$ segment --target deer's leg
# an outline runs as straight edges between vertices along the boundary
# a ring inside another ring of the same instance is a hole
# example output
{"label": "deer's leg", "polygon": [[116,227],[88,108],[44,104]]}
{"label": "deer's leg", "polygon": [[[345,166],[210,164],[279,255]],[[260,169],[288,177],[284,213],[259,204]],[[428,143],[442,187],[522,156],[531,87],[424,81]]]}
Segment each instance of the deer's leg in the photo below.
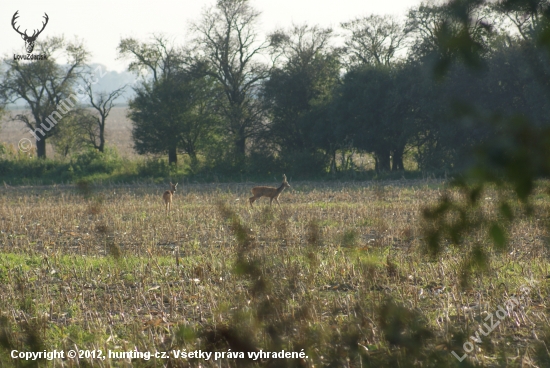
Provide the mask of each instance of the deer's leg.
{"label": "deer's leg", "polygon": [[270,197],[270,207],[272,204],[272,202],[274,198],[273,196],[271,199]]}
{"label": "deer's leg", "polygon": [[275,199],[280,208],[281,208],[280,204],[277,197]]}
{"label": "deer's leg", "polygon": [[257,197],[253,196],[249,198],[249,201],[252,208],[253,204],[252,206],[253,202],[257,199],[255,198]]}

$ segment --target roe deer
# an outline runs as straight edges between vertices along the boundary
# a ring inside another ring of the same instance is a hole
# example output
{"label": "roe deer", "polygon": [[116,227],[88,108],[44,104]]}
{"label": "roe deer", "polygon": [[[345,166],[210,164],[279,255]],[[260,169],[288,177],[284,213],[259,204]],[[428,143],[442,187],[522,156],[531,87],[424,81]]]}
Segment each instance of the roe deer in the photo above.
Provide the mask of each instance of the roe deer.
{"label": "roe deer", "polygon": [[164,192],[163,197],[165,204],[166,208],[166,212],[167,212],[171,210],[171,206],[173,194],[175,193],[178,183],[175,184],[175,185],[170,182],[171,189]]}
{"label": "roe deer", "polygon": [[270,205],[272,205],[272,201],[275,199],[280,208],[280,204],[278,200],[279,196],[285,188],[289,188],[290,184],[287,182],[286,175],[283,175],[283,181],[279,188],[274,188],[276,187],[259,186],[252,188],[253,196],[249,198],[251,208],[254,201],[262,197],[270,197]]}

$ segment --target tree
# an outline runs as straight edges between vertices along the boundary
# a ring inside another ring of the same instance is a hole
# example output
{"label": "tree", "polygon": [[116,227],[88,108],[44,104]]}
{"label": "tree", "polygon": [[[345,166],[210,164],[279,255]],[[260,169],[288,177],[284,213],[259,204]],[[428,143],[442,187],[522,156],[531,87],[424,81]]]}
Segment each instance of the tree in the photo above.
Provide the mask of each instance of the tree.
{"label": "tree", "polygon": [[104,152],[105,144],[105,130],[107,118],[113,106],[114,101],[124,92],[126,86],[121,87],[109,93],[107,92],[101,92],[94,96],[91,83],[88,87],[87,93],[91,107],[96,110],[97,115],[93,115],[94,124],[84,124],[83,127],[85,130],[88,141],[92,146],[100,152]]}
{"label": "tree", "polygon": [[[47,55],[47,59],[27,62],[6,58],[3,63],[8,67],[0,84],[0,93],[9,103],[13,103],[20,99],[24,100],[30,110],[30,114],[17,114],[14,119],[23,122],[30,130],[36,140],[38,158],[46,158],[46,140],[57,132],[59,121],[80,101],[80,97],[73,93],[74,84],[82,74],[85,63],[89,55],[81,42],[67,42],[61,37],[53,37],[41,42],[36,42],[41,54]],[[57,63],[57,58],[66,61],[63,65]]]}
{"label": "tree", "polygon": [[138,75],[146,76],[150,75],[154,83],[171,77],[173,73],[177,73],[181,68],[183,61],[181,53],[164,35],[153,35],[151,42],[139,42],[138,40],[131,38],[122,39],[117,48],[120,58],[130,60],[128,70]]}
{"label": "tree", "polygon": [[[550,177],[550,127],[547,116],[539,121],[540,117],[520,115],[506,116],[494,110],[492,121],[497,131],[490,139],[475,147],[475,159],[468,168],[455,176],[451,184],[460,191],[461,195],[455,196],[444,195],[439,200],[438,204],[424,209],[426,249],[434,258],[441,254],[446,242],[463,251],[463,240],[472,237],[476,238],[475,245],[465,256],[464,266],[460,271],[462,286],[466,286],[473,270],[488,270],[490,256],[493,250],[501,252],[506,250],[508,236],[507,231],[522,217],[536,215],[547,227],[548,209],[542,206],[533,207],[533,196],[548,194],[548,184],[537,179]],[[540,23],[532,37],[537,48],[550,53],[550,6],[543,9]],[[485,192],[489,188],[494,199],[494,211],[488,211],[480,204],[486,199]],[[474,110],[464,108],[459,112],[466,118],[479,121],[485,117]],[[508,0],[503,2],[503,6],[532,6],[535,2],[528,0]],[[544,88],[549,85],[548,74],[544,73],[540,74],[538,69],[534,69],[535,83],[541,81]],[[481,233],[485,233],[493,243],[491,249],[485,246]],[[548,355],[545,351],[538,355],[539,363],[548,360]],[[499,85],[505,90],[515,87],[507,80]],[[470,68],[476,64],[466,63]],[[450,72],[447,67],[444,72]]]}
{"label": "tree", "polygon": [[345,140],[351,141],[353,146],[363,151],[373,153],[375,159],[377,171],[390,171],[391,137],[389,129],[392,123],[390,94],[393,87],[393,82],[389,68],[383,67],[366,67],[362,69],[354,69],[346,74],[341,88],[335,101],[335,115],[337,119],[337,125],[344,127]]}
{"label": "tree", "polygon": [[[0,121],[1,121],[5,113],[5,105],[4,105],[2,100],[2,96],[0,94]],[[0,145],[0,153],[1,155],[4,151],[4,147],[1,143]],[[0,132],[1,130],[1,125],[0,127]]]}
{"label": "tree", "polygon": [[[151,42],[141,42],[132,38],[122,39],[119,44],[118,51],[121,58],[130,60],[128,70],[140,75],[145,78],[139,86],[135,88],[136,96],[129,104],[130,110],[127,116],[134,121],[133,135],[136,149],[139,153],[164,153],[168,151],[169,163],[177,163],[178,137],[177,133],[179,121],[175,116],[170,116],[169,109],[177,108],[179,102],[170,95],[171,89],[177,87],[172,79],[176,74],[181,72],[183,65],[183,59],[180,51],[163,35],[153,35]],[[162,110],[161,106],[166,109]]]}
{"label": "tree", "polygon": [[[347,87],[354,89],[353,84],[360,81],[362,73],[371,74],[377,82],[371,83],[365,80],[359,83],[368,83],[364,86],[371,92],[375,92],[370,88],[381,89],[371,98],[379,103],[372,106],[374,114],[378,116],[378,120],[364,116],[360,118],[361,113],[353,118],[363,119],[359,130],[366,134],[377,134],[376,136],[362,137],[352,133],[354,144],[359,145],[363,149],[374,153],[376,171],[403,170],[403,157],[409,136],[410,127],[405,126],[406,115],[397,117],[400,113],[408,90],[396,90],[396,85],[401,82],[405,84],[409,77],[398,72],[404,68],[395,65],[399,58],[397,52],[405,46],[410,29],[405,28],[396,18],[389,16],[370,15],[366,17],[358,18],[341,24],[342,28],[350,32],[345,41],[345,48],[348,55],[347,66],[356,72],[351,72],[351,78],[346,79],[348,86],[342,90],[347,92]],[[362,104],[367,102],[354,99],[355,103]],[[389,111],[379,110],[382,106]],[[378,100],[381,96],[385,96],[382,100]],[[378,81],[379,76],[384,80]],[[349,122],[342,123],[349,126]],[[363,98],[364,94],[358,91]]]}
{"label": "tree", "polygon": [[132,134],[136,151],[141,154],[150,153],[164,154],[168,152],[169,164],[177,163],[177,151],[188,154],[193,161],[197,161],[197,153],[215,140],[218,130],[219,120],[216,116],[216,89],[212,80],[207,77],[199,77],[182,71],[178,74],[174,74],[168,79],[163,79],[158,82],[145,83],[135,90],[137,95],[130,103],[128,116],[134,123]]}
{"label": "tree", "polygon": [[283,66],[274,69],[263,87],[263,98],[270,112],[271,120],[267,134],[280,146],[291,151],[299,151],[313,148],[313,143],[310,138],[310,133],[302,117],[316,105],[323,104],[329,100],[333,89],[339,80],[339,70],[340,66],[338,50],[331,47],[329,43],[333,33],[332,29],[305,26],[294,26],[289,32],[279,31],[270,36],[275,53],[284,58]]}
{"label": "tree", "polygon": [[[438,84],[425,85],[425,90],[432,101],[424,99],[418,106],[423,112],[423,118],[418,121],[422,127],[412,142],[417,147],[419,167],[423,170],[456,170],[468,165],[472,148],[489,138],[495,131],[487,124],[479,124],[473,125],[456,111],[469,104],[488,110],[488,104],[495,101],[490,97],[499,89],[492,83],[496,81],[487,79],[487,68],[490,68],[491,58],[503,47],[510,47],[510,42],[505,35],[498,33],[496,25],[500,24],[499,16],[485,1],[469,0],[455,0],[447,4],[431,5],[423,4],[409,11],[406,24],[406,28],[413,40],[408,60],[423,66],[419,69],[433,68],[440,79]],[[476,72],[470,71],[455,60],[477,68]]]}
{"label": "tree", "polygon": [[430,113],[434,108],[433,104],[438,102],[434,95],[434,89],[433,82],[425,75],[423,65],[412,62],[404,62],[393,66],[390,78],[393,80],[392,87],[389,92],[388,102],[390,113],[389,130],[391,159],[392,159],[391,171],[400,171],[404,170],[404,155],[425,131],[427,121],[431,118]]}
{"label": "tree", "polygon": [[[471,165],[475,148],[490,141],[500,134],[501,125],[495,123],[499,116],[508,116],[520,114],[542,125],[548,115],[548,99],[550,75],[548,57],[531,42],[515,39],[489,51],[482,51],[483,69],[471,70],[472,64],[455,63],[446,67],[444,76],[440,78],[439,83],[425,86],[433,91],[429,93],[430,97],[419,104],[427,117],[422,123],[422,131],[415,143],[418,149],[418,163],[422,170],[450,170],[455,172]],[[488,43],[484,47],[494,47]],[[455,54],[454,58],[458,58],[460,54]]]}
{"label": "tree", "polygon": [[404,47],[407,36],[407,31],[401,23],[395,17],[389,16],[372,15],[355,19],[341,24],[342,28],[350,32],[345,41],[345,51],[348,56],[348,65],[351,67],[359,65],[383,65],[388,66],[395,60],[398,55],[396,53]]}
{"label": "tree", "polygon": [[250,6],[248,0],[218,0],[215,5],[204,13],[201,21],[193,25],[192,29],[197,35],[195,42],[197,47],[196,63],[204,62],[207,66],[206,73],[217,81],[223,90],[224,98],[221,102],[221,111],[225,119],[227,132],[233,141],[236,156],[241,158],[245,156],[248,139],[257,135],[262,129],[262,111],[261,106],[257,98],[260,82],[268,76],[268,68],[257,59],[268,46],[267,42],[258,42],[258,34],[255,28],[259,13]]}
{"label": "tree", "polygon": [[317,167],[321,162],[317,157],[316,150],[323,149],[331,158],[338,148],[334,142],[327,143],[317,131],[322,123],[313,111],[321,108],[330,101],[335,86],[339,83],[340,61],[339,50],[330,45],[333,29],[304,25],[294,27],[287,31],[278,31],[270,35],[273,56],[281,61],[281,65],[273,70],[269,79],[265,81],[262,92],[263,100],[271,120],[265,135],[277,145],[282,159],[289,165],[305,165]]}
{"label": "tree", "polygon": [[518,32],[521,39],[525,41],[531,41],[540,32],[540,28],[545,22],[545,16],[544,12],[550,7],[550,0],[515,1],[501,0],[493,4],[493,9],[497,12],[504,15],[515,27]]}
{"label": "tree", "polygon": [[71,111],[68,115],[64,117],[63,128],[58,131],[56,135],[52,136],[51,140],[56,153],[66,157],[71,153],[82,151],[83,148],[87,148],[90,146],[90,142],[87,138],[87,132],[92,129],[96,122],[96,117],[82,108],[78,108]]}
{"label": "tree", "polygon": [[425,60],[429,57],[435,58],[435,67],[436,75],[441,75],[453,59],[459,58],[471,65],[480,66],[482,55],[490,50],[491,39],[494,35],[492,29],[493,24],[490,20],[491,9],[484,1],[456,0],[446,4],[436,5],[423,3],[409,11],[405,27],[406,32],[410,34],[413,40],[409,54],[409,58],[416,60]]}

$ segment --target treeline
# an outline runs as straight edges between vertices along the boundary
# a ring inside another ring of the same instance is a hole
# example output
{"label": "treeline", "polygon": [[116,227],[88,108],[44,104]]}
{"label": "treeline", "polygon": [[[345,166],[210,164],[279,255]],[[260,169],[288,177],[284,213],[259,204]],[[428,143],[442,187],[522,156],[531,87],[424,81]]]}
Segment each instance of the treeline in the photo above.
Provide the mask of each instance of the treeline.
{"label": "treeline", "polygon": [[[155,35],[148,43],[131,38],[122,39],[118,47],[119,56],[129,61],[129,70],[143,77],[135,88],[136,97],[130,102],[128,116],[134,123],[132,134],[136,151],[140,154],[166,155],[170,164],[176,164],[183,155],[187,155],[193,172],[206,171],[259,174],[279,172],[301,176],[313,176],[328,172],[362,171],[357,159],[366,153],[372,154],[377,172],[403,171],[405,156],[415,162],[420,171],[454,171],[465,167],[472,158],[473,149],[499,134],[499,116],[522,115],[541,125],[549,124],[550,66],[547,53],[538,46],[536,35],[544,34],[544,14],[549,11],[549,1],[517,2],[456,1],[446,4],[422,4],[410,10],[403,21],[389,16],[370,15],[342,23],[339,31],[303,24],[275,31],[263,39],[257,28],[258,13],[248,0],[220,0],[191,25],[192,40],[184,46],[175,45],[162,35]],[[78,79],[85,75],[86,50],[73,46],[65,48],[73,60],[72,69],[57,64],[61,87],[51,91],[52,101],[36,104],[43,96],[36,90],[34,100],[21,92],[29,75],[40,79],[35,69],[40,65],[8,61],[1,88],[5,102],[24,98],[32,109],[32,117],[18,117],[32,129],[39,128],[60,102],[71,94]],[[112,102],[121,91],[96,95],[89,84],[85,90],[88,101],[95,102],[96,114],[90,117],[81,111],[76,119],[67,119],[46,132],[44,139],[37,143],[39,156],[45,157],[45,142],[50,136],[65,148],[64,155],[87,144],[103,152],[105,122]],[[337,42],[336,32],[344,36],[343,42]]]}

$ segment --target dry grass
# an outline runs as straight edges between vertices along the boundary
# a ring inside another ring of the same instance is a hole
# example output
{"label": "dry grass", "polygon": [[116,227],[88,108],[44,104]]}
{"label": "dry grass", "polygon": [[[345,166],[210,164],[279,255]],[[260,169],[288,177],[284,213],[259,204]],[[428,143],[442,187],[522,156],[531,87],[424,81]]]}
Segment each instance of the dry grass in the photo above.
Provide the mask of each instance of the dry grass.
{"label": "dry grass", "polygon": [[[460,272],[466,251],[448,250],[439,261],[429,262],[422,254],[421,209],[441,195],[440,183],[415,182],[332,184],[297,182],[281,195],[282,210],[269,206],[264,198],[251,210],[247,202],[252,184],[184,186],[175,194],[172,214],[165,216],[162,196],[165,186],[124,186],[93,188],[87,193],[85,187],[22,187],[1,189],[0,196],[0,277],[1,283],[0,306],[4,327],[14,333],[3,346],[23,346],[28,327],[43,348],[67,350],[71,348],[113,350],[167,351],[173,349],[236,349],[228,335],[222,343],[217,335],[239,322],[256,349],[277,345],[292,351],[305,347],[310,357],[296,366],[323,366],[341,358],[335,366],[359,366],[368,360],[391,363],[381,357],[397,355],[381,316],[389,306],[387,296],[412,313],[416,321],[433,333],[422,348],[441,353],[451,367],[458,362],[449,354],[451,349],[462,355],[462,344],[481,325],[486,313],[493,313],[512,295],[522,301],[481,344],[477,344],[468,361],[485,366],[534,366],[533,350],[549,322],[547,224],[536,212],[549,207],[544,195],[537,198],[534,218],[522,218],[510,231],[511,246],[506,253],[492,257],[489,270],[476,274],[469,289],[460,289]],[[234,227],[243,225],[247,245],[244,258],[259,265],[257,277],[265,282],[261,296],[254,291],[254,278],[246,279],[238,269],[243,250]],[[132,365],[164,366],[233,366],[245,363],[235,360],[209,361],[135,360]],[[124,366],[125,360],[64,360],[70,366]],[[262,325],[277,319],[291,326],[276,326],[279,345]],[[343,349],[352,325],[358,352]],[[467,250],[475,243],[489,244],[489,240],[478,233],[463,246]],[[219,201],[239,218],[231,223],[220,212]],[[269,301],[272,319],[261,317],[261,302]],[[486,211],[493,211],[494,194],[486,194]],[[411,366],[438,366],[424,362],[411,360]],[[3,351],[2,361],[14,363]]]}

